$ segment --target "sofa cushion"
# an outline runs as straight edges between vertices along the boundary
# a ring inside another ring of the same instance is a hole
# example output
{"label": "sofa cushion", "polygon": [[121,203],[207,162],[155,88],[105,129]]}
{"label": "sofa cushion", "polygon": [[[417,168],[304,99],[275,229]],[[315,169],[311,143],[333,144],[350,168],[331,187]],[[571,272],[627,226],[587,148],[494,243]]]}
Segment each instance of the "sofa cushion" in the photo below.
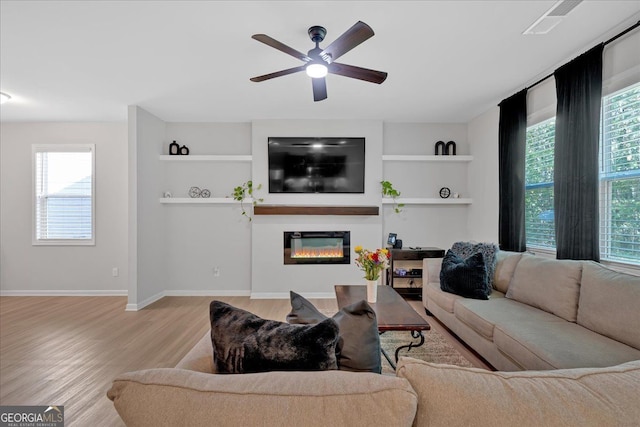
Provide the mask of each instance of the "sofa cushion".
{"label": "sofa cushion", "polygon": [[523,253],[506,251],[498,251],[496,254],[496,265],[492,283],[494,288],[503,293],[506,293],[513,276],[515,269],[522,256]]}
{"label": "sofa cushion", "polygon": [[[339,327],[339,338],[336,350],[338,369],[352,371],[381,373],[382,367],[380,341],[376,316],[375,312],[367,302],[363,300],[340,309],[333,317]],[[291,311],[287,316],[287,322],[294,324],[313,324],[328,318],[309,301],[297,293],[290,291]]]}
{"label": "sofa cushion", "polygon": [[554,260],[527,254],[523,254],[517,265],[506,295],[507,297],[546,311],[574,323],[577,318],[578,305],[582,265],[581,261],[561,260]]}
{"label": "sofa cushion", "polygon": [[211,335],[213,350],[213,364],[217,373],[244,373],[287,370],[292,371],[337,369],[336,354],[336,346],[338,339],[338,327],[334,319],[327,319],[315,325],[292,325],[282,322],[263,319],[253,314],[225,303],[213,300],[210,305]]}
{"label": "sofa cushion", "polygon": [[448,250],[442,262],[442,266],[440,274],[440,284],[443,291],[448,292],[469,298],[483,299],[487,299],[490,292],[490,288],[485,264],[481,253],[476,253],[465,259],[458,256],[451,250]]}
{"label": "sofa cushion", "polygon": [[214,375],[178,369],[152,369],[123,374],[116,378],[108,394],[124,423],[129,427],[144,426],[272,426],[281,425],[304,426],[349,426],[366,425],[411,426],[416,412],[417,396],[405,379],[368,373],[357,373],[341,371],[306,372],[274,372],[240,375]]}
{"label": "sofa cushion", "polygon": [[439,365],[404,357],[398,362],[397,375],[408,380],[418,393],[418,409],[413,426],[488,426],[537,426],[541,425],[570,426],[608,426],[637,425],[640,415],[637,392],[640,387],[640,361],[607,368],[573,369],[551,371],[493,372],[472,368],[465,368],[449,365]]}
{"label": "sofa cushion", "polygon": [[640,277],[614,271],[594,262],[583,262],[583,269],[577,323],[589,329],[634,347],[640,350]]}
{"label": "sofa cushion", "polygon": [[578,367],[599,367],[610,366],[634,360],[640,360],[640,351],[631,347],[591,331],[575,323],[565,321],[549,314],[546,320],[537,316],[530,319],[522,318],[515,318],[495,325],[493,339],[500,352],[506,355],[528,369],[558,369]]}

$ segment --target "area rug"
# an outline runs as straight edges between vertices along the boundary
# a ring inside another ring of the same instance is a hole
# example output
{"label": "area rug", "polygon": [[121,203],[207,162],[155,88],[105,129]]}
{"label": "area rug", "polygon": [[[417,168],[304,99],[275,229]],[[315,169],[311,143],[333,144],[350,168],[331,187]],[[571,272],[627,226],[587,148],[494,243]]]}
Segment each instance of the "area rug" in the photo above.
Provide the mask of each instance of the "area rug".
{"label": "area rug", "polygon": [[[400,357],[406,356],[434,363],[447,364],[455,365],[465,367],[473,367],[473,365],[452,346],[442,334],[432,328],[431,330],[422,332],[425,338],[425,342],[422,346],[409,349],[402,349],[399,354]],[[406,331],[392,331],[383,333],[380,337],[381,346],[393,360],[395,353],[395,349],[400,346],[417,341],[412,339],[410,332]],[[382,361],[383,373],[394,373],[393,369],[383,356]]]}

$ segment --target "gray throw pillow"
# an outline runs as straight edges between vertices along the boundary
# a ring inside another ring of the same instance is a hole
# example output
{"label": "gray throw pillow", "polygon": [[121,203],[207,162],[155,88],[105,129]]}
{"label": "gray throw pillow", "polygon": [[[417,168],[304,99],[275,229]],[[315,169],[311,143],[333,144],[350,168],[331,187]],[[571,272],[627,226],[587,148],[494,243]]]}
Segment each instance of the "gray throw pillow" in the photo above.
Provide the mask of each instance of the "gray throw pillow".
{"label": "gray throw pillow", "polygon": [[332,318],[313,325],[292,325],[287,323],[263,319],[251,313],[222,302],[213,300],[210,305],[211,336],[213,349],[213,363],[217,373],[249,373],[273,371],[316,371],[337,369],[336,348],[338,340],[338,326]]}
{"label": "gray throw pillow", "polygon": [[[382,366],[380,340],[375,312],[365,300],[344,307],[332,317],[339,327],[339,340],[336,349],[338,369],[352,371],[381,373]],[[292,310],[287,316],[287,322],[294,324],[313,324],[329,318],[323,314],[310,302],[299,294],[291,291],[290,295]]]}
{"label": "gray throw pillow", "polygon": [[482,253],[478,252],[465,259],[457,256],[452,250],[448,250],[443,260],[440,275],[440,284],[443,291],[459,295],[468,298],[480,299],[487,300],[491,290]]}

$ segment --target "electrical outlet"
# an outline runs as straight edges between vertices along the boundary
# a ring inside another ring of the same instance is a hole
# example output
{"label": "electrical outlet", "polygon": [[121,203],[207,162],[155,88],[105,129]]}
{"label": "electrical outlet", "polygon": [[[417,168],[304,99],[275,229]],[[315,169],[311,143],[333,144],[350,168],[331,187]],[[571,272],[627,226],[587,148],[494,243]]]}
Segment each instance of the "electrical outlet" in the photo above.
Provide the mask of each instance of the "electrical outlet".
{"label": "electrical outlet", "polygon": [[214,267],[214,277],[219,277],[220,275],[220,268],[218,267]]}
{"label": "electrical outlet", "polygon": [[116,267],[115,266],[112,270],[112,276],[114,277],[118,277],[119,275],[119,269]]}

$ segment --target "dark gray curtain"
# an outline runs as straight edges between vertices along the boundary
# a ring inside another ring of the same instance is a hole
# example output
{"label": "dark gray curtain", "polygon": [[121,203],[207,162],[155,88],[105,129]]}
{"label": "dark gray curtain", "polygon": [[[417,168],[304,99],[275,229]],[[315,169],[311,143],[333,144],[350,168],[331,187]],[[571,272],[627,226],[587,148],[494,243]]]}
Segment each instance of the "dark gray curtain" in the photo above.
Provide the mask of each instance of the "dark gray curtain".
{"label": "dark gray curtain", "polygon": [[525,221],[525,166],[526,144],[526,97],[527,93],[526,89],[502,101],[499,105],[500,109],[499,126],[499,241],[500,249],[510,251],[522,252],[526,250]]}
{"label": "dark gray curtain", "polygon": [[599,261],[598,154],[602,83],[602,54],[604,45],[600,44],[584,54],[555,71],[557,102],[554,163],[554,210],[557,252],[557,259],[595,260]]}

